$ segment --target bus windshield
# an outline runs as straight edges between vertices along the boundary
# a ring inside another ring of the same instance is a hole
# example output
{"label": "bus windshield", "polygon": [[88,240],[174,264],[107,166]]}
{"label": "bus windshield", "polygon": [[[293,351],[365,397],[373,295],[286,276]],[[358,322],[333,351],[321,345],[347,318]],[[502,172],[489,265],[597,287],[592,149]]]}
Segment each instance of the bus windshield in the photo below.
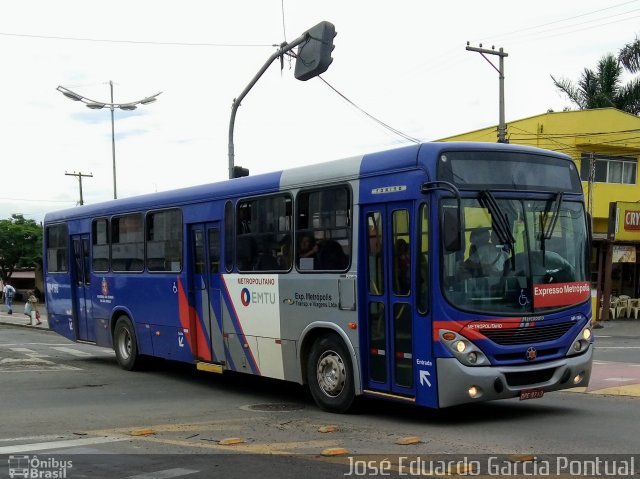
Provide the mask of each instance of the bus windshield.
{"label": "bus windshield", "polygon": [[[443,296],[455,307],[468,312],[508,315],[537,314],[569,307],[582,302],[589,297],[588,270],[588,241],[583,203],[564,200],[562,193],[556,193],[544,200],[494,198],[491,193],[485,192],[476,198],[463,198],[461,204],[464,229],[464,243],[460,251],[450,252],[445,250],[442,265]],[[447,199],[441,202],[443,211],[456,205],[455,200]]]}

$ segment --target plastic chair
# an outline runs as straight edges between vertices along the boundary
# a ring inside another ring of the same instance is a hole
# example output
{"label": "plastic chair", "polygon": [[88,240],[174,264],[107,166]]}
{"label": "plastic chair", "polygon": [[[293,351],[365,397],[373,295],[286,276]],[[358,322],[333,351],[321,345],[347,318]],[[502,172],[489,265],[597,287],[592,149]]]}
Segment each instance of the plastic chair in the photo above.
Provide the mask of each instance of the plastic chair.
{"label": "plastic chair", "polygon": [[616,318],[622,317],[621,313],[624,311],[624,317],[629,317],[630,313],[629,309],[630,309],[629,301],[631,296],[625,295],[620,295],[616,304]]}
{"label": "plastic chair", "polygon": [[[610,300],[609,313],[609,319],[616,319],[617,307],[618,301],[619,301],[617,297],[611,296]],[[601,305],[599,317],[601,318],[602,316],[602,307]]]}
{"label": "plastic chair", "polygon": [[628,311],[627,315],[630,319],[631,318],[631,314],[633,311],[633,315],[634,319],[638,319],[638,315],[640,310],[640,299],[629,299],[628,302],[629,306],[628,307]]}

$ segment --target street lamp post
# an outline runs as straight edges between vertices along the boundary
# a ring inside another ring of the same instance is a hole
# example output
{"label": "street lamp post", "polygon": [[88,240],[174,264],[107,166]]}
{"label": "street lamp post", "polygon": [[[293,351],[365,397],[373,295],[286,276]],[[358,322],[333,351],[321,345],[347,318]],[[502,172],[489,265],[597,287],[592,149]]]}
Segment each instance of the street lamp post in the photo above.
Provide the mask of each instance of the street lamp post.
{"label": "street lamp post", "polygon": [[69,99],[82,102],[90,109],[102,109],[106,107],[110,109],[111,118],[112,148],[113,176],[113,185],[114,199],[117,199],[116,170],[115,141],[114,110],[117,109],[128,111],[135,110],[139,104],[145,105],[156,101],[161,92],[155,94],[136,101],[124,103],[114,103],[113,90],[113,82],[110,80],[110,103],[95,101],[74,92],[63,86],[58,86],[56,89]]}

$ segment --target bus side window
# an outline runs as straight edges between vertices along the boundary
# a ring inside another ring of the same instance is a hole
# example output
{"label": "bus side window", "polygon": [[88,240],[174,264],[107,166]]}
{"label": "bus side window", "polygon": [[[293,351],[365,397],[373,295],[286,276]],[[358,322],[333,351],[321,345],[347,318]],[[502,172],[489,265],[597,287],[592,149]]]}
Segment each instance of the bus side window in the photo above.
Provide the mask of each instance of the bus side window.
{"label": "bus side window", "polygon": [[60,224],[56,225],[47,226],[45,237],[46,241],[47,273],[68,272],[68,229],[66,224]]}
{"label": "bus side window", "polygon": [[291,244],[291,223],[292,201],[289,195],[272,195],[244,201],[237,202],[236,241],[236,264],[239,271],[285,271],[290,269],[290,264]]}
{"label": "bus side window", "polygon": [[298,194],[296,205],[297,211],[296,236],[297,240],[295,256],[297,268],[301,271],[345,271],[349,267],[351,255],[351,192],[347,186],[342,185],[307,191],[303,191]]}

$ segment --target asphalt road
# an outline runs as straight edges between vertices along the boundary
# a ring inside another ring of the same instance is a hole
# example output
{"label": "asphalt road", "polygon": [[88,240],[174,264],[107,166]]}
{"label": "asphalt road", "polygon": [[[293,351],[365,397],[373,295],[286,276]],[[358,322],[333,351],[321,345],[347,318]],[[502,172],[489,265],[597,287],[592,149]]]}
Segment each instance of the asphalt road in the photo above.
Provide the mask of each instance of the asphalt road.
{"label": "asphalt road", "polygon": [[[152,362],[145,372],[126,372],[117,367],[113,351],[69,342],[47,331],[0,325],[0,398],[2,417],[0,424],[0,477],[8,477],[9,467],[3,458],[37,457],[76,461],[66,477],[133,477],[140,479],[155,477],[218,477],[341,477],[351,469],[353,457],[395,458],[414,455],[440,457],[444,454],[531,455],[558,454],[639,454],[640,444],[637,437],[640,420],[640,399],[632,394],[601,393],[606,388],[581,392],[557,392],[533,401],[507,400],[439,410],[432,410],[373,400],[361,400],[354,414],[334,415],[317,410],[306,390],[298,385],[235,374],[214,375],[195,371],[191,366],[161,361]],[[598,379],[604,386],[625,388],[640,370],[636,339],[615,335],[611,327],[598,331],[596,358],[600,369],[611,375]],[[621,371],[619,364],[625,364],[629,371]]]}

